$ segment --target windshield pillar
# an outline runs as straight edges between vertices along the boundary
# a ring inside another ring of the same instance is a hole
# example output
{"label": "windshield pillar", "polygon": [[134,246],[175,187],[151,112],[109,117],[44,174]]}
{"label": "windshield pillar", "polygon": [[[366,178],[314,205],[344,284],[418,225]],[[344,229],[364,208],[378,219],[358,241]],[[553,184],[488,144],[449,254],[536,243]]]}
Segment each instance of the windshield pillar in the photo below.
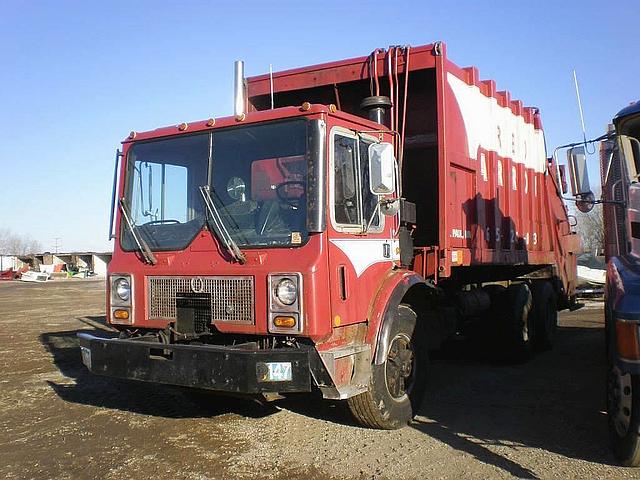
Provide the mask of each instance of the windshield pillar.
{"label": "windshield pillar", "polygon": [[307,154],[308,170],[308,205],[307,228],[308,232],[323,232],[326,227],[326,179],[327,175],[326,170],[326,123],[322,120],[314,120],[309,122],[308,135],[308,150]]}

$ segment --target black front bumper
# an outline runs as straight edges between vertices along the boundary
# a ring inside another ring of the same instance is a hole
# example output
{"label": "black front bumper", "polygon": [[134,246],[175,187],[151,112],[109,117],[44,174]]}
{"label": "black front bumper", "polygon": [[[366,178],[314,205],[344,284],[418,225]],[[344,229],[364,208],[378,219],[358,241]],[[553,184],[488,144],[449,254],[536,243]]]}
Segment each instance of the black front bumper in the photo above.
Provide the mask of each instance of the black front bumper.
{"label": "black front bumper", "polygon": [[[265,350],[252,350],[224,346],[202,345],[163,344],[125,339],[97,337],[86,333],[78,333],[82,354],[83,362],[91,372],[96,374],[142,381],[201,388],[223,392],[245,393],[250,394],[265,392],[311,392],[310,359],[313,353],[309,347]],[[290,363],[291,373],[290,380],[271,381],[265,380],[269,365],[275,362]]]}

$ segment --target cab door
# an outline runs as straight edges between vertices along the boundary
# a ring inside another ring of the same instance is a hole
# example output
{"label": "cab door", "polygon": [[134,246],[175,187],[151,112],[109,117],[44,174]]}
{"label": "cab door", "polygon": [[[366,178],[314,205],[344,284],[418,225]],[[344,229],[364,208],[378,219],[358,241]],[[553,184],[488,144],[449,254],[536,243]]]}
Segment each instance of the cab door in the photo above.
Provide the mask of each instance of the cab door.
{"label": "cab door", "polygon": [[379,197],[370,192],[368,147],[377,140],[340,127],[333,127],[330,136],[330,224],[328,244],[332,318],[334,326],[358,323],[367,320],[367,313],[373,296],[377,290],[381,277],[399,258],[396,249],[398,244],[391,239],[389,226],[385,227],[385,220],[378,207]]}

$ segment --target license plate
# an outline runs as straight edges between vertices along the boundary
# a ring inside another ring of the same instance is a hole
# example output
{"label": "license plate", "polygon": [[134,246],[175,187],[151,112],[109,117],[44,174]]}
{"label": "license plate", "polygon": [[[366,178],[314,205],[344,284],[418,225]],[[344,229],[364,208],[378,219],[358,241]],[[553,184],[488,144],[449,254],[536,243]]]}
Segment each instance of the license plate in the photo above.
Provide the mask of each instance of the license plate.
{"label": "license plate", "polygon": [[82,360],[83,364],[89,369],[91,369],[91,351],[89,348],[81,346],[81,350]]}
{"label": "license plate", "polygon": [[277,382],[292,381],[292,369],[291,362],[267,362],[258,364],[258,376],[261,381],[270,382]]}

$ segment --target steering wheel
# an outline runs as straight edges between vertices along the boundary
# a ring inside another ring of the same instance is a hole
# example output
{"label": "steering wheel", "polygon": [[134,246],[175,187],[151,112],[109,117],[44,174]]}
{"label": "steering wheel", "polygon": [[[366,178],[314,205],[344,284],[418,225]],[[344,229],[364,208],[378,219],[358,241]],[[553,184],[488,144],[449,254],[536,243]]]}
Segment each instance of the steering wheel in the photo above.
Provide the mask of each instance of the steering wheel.
{"label": "steering wheel", "polygon": [[164,224],[180,224],[181,222],[177,220],[173,219],[163,219],[159,220],[153,220],[145,223],[143,226],[157,225]]}
{"label": "steering wheel", "polygon": [[[295,208],[299,207],[299,202],[300,198],[304,195],[306,186],[305,182],[301,181],[286,181],[281,183],[276,186],[275,191],[277,195],[279,200]],[[283,188],[292,185],[298,185],[302,187],[302,193],[299,197],[295,198],[289,198],[284,195]]]}

